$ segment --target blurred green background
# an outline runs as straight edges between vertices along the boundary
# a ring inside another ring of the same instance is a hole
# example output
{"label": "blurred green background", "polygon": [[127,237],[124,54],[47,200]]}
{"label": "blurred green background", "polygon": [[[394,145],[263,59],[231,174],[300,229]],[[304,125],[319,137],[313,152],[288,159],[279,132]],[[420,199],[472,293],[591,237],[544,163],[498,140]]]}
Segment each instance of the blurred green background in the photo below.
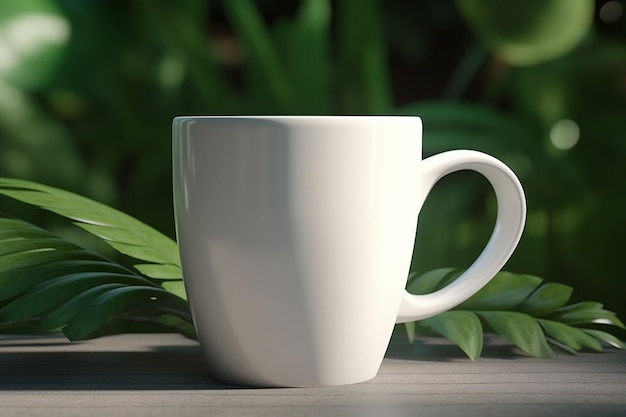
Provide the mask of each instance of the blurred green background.
{"label": "blurred green background", "polygon": [[[0,176],[24,178],[78,192],[121,209],[173,236],[174,230],[171,197],[170,127],[173,116],[184,114],[411,114],[423,117],[425,156],[453,148],[477,149],[494,155],[513,167],[526,189],[528,204],[528,223],[522,242],[506,269],[572,285],[575,299],[597,299],[624,317],[626,281],[621,274],[626,231],[626,157],[626,21],[624,1],[588,0],[297,0],[21,0],[0,2]],[[476,174],[459,172],[445,179],[436,187],[422,212],[412,269],[418,272],[444,266],[467,267],[484,246],[494,224],[495,202],[488,183]],[[0,209],[79,239],[85,238],[40,211],[2,199]]]}

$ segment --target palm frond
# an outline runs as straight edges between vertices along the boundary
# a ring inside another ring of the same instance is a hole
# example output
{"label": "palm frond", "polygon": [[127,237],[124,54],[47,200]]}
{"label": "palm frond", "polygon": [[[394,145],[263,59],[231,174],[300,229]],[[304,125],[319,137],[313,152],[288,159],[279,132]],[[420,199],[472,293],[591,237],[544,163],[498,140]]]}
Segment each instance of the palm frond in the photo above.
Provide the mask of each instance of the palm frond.
{"label": "palm frond", "polygon": [[70,192],[41,184],[19,179],[5,178],[0,178],[0,194],[28,204],[34,205],[72,220],[80,227],[90,233],[102,239],[117,251],[147,264],[142,263],[134,265],[141,273],[155,279],[182,280],[178,250],[176,242],[148,225],[122,212],[103,204]]}
{"label": "palm frond", "polygon": [[172,292],[166,290],[161,286],[172,281],[155,280],[128,269],[94,252],[67,241],[24,221],[11,218],[0,218],[0,330],[5,331],[36,324],[39,330],[52,331],[61,330],[70,340],[80,340],[129,329],[129,323],[144,323],[151,328],[178,332],[194,337],[190,314],[186,300]]}

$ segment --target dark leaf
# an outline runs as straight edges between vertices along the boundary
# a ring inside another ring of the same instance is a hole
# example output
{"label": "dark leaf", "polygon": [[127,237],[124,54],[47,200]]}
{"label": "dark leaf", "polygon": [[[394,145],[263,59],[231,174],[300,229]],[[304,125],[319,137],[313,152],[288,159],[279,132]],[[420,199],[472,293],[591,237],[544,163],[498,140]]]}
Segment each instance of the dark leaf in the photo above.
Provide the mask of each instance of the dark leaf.
{"label": "dark leaf", "polygon": [[466,311],[448,311],[427,319],[422,322],[430,327],[438,333],[456,343],[467,355],[472,360],[476,359],[481,355],[483,344],[483,335],[482,326],[478,317],[474,313]]}
{"label": "dark leaf", "polygon": [[586,333],[594,337],[607,343],[616,348],[622,349],[626,349],[626,344],[622,341],[616,337],[606,332],[598,330],[590,329],[581,329]]}
{"label": "dark leaf", "polygon": [[432,270],[421,275],[417,275],[416,273],[411,273],[409,276],[406,290],[413,294],[426,294],[431,293],[443,287],[452,279],[457,277],[460,272],[457,268],[442,268],[438,269]]}
{"label": "dark leaf", "polygon": [[522,350],[532,356],[542,358],[549,358],[553,357],[553,353],[548,344],[539,323],[527,314],[510,311],[477,311],[477,314],[486,321],[493,330],[497,333],[504,336]]}
{"label": "dark leaf", "polygon": [[546,283],[540,287],[533,293],[519,306],[519,310],[528,314],[535,316],[544,316],[552,313],[559,308],[564,306],[570,298],[573,291],[573,289],[569,286],[557,283]]}
{"label": "dark leaf", "polygon": [[67,324],[71,319],[79,314],[84,314],[84,307],[88,304],[95,298],[101,294],[115,288],[120,288],[125,286],[125,284],[117,283],[107,283],[87,289],[63,304],[58,308],[50,313],[43,322],[43,325],[48,328],[53,329],[59,328]]}
{"label": "dark leaf", "polygon": [[134,275],[114,273],[97,272],[82,272],[53,278],[39,285],[29,292],[15,300],[0,310],[0,317],[6,320],[20,320],[38,315],[66,302],[73,297],[91,288],[102,284],[117,283],[128,285],[138,285],[153,286],[150,282],[138,275]]}
{"label": "dark leaf", "polygon": [[569,324],[574,325],[594,323],[595,324],[609,324],[624,329],[626,328],[622,322],[617,317],[614,313],[604,309],[602,303],[592,302],[582,302],[575,304],[558,309],[550,318],[556,320]]}
{"label": "dark leaf", "polygon": [[40,184],[18,179],[0,178],[0,194],[4,195],[23,202],[43,208],[78,222],[77,225],[104,240],[117,250],[133,258],[157,264],[167,264],[168,268],[179,267],[180,263],[177,244],[171,239],[149,226],[126,214],[105,205],[73,193]]}
{"label": "dark leaf", "polygon": [[541,284],[542,279],[531,275],[519,274],[515,274],[508,272],[500,272],[484,287],[480,291],[456,308],[460,310],[512,310],[519,306]]}
{"label": "dark leaf", "polygon": [[559,342],[576,351],[580,350],[583,346],[598,351],[603,351],[602,346],[592,337],[587,334],[582,330],[565,324],[549,320],[539,319],[536,321],[542,326],[546,333]]}
{"label": "dark leaf", "polygon": [[168,302],[174,307],[178,307],[182,311],[187,304],[178,297],[162,289],[139,286],[124,286],[126,287],[112,289],[98,296],[84,307],[85,313],[74,318],[63,330],[64,334],[71,340],[83,340],[91,337],[93,333],[119,315],[139,310],[150,311],[162,306]]}

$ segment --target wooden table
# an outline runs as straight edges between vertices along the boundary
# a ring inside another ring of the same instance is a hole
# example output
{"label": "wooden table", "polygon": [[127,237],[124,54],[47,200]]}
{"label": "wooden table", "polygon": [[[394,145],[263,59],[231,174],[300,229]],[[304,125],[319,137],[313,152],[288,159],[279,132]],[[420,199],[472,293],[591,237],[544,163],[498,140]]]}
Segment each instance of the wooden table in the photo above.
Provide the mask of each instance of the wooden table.
{"label": "wooden table", "polygon": [[626,352],[611,349],[604,353],[583,353],[576,356],[560,354],[553,360],[539,360],[522,356],[502,339],[488,340],[483,357],[474,363],[466,359],[456,347],[440,338],[421,338],[412,345],[399,337],[393,340],[378,376],[369,382],[349,386],[309,389],[252,389],[225,385],[212,380],[208,374],[198,344],[181,336],[169,334],[112,336],[81,343],[71,343],[61,337],[0,337],[0,417],[23,416],[116,416],[165,416],[169,417],[204,416],[377,416],[385,417],[414,416],[495,416],[502,417],[525,416],[626,416]]}

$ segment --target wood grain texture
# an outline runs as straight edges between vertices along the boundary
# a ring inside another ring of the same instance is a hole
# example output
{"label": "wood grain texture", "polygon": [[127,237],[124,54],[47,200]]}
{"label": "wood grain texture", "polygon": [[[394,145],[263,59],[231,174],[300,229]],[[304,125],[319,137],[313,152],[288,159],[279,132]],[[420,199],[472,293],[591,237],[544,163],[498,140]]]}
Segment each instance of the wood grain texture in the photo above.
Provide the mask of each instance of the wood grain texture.
{"label": "wood grain texture", "polygon": [[226,385],[211,379],[197,343],[177,335],[165,334],[112,336],[81,343],[71,343],[60,337],[0,337],[0,416],[135,416],[383,416],[387,417],[406,416],[622,416],[626,415],[626,352],[609,349],[606,353],[558,354],[555,360],[543,360],[524,357],[502,339],[488,339],[483,356],[474,363],[466,359],[457,347],[440,338],[419,338],[415,344],[409,344],[401,338],[394,338],[377,377],[366,383],[340,387],[305,389],[258,389]]}

